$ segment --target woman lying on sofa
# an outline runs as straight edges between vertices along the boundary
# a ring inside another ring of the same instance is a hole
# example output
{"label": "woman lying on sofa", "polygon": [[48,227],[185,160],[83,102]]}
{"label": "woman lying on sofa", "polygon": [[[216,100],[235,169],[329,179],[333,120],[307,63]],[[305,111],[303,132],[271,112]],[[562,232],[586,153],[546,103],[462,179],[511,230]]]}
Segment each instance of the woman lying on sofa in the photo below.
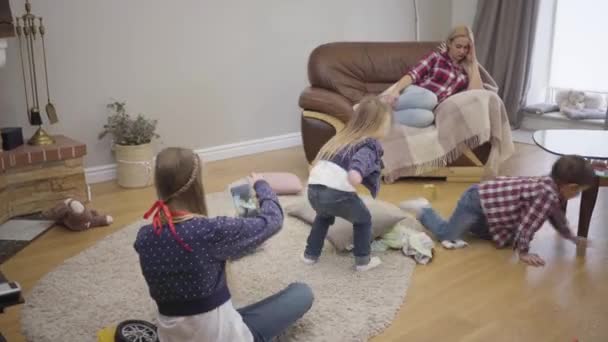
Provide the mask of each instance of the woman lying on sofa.
{"label": "woman lying on sofa", "polygon": [[442,101],[452,95],[465,90],[483,88],[479,67],[475,52],[473,34],[468,26],[460,26],[453,29],[445,43],[438,51],[433,51],[421,60],[404,76],[396,83],[381,94],[388,102],[393,104],[395,120],[404,125],[420,128],[430,126],[434,121],[433,109]]}

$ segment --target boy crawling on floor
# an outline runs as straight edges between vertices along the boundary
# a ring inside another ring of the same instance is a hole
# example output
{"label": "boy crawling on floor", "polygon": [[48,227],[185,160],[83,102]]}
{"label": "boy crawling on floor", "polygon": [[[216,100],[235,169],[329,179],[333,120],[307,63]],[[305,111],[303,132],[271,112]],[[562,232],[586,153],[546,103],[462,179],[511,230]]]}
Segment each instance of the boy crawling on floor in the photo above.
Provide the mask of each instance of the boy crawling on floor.
{"label": "boy crawling on floor", "polygon": [[511,245],[518,252],[520,260],[527,264],[535,266],[542,266],[546,263],[539,255],[529,252],[530,244],[535,234],[547,219],[562,237],[577,244],[585,243],[585,239],[572,235],[563,207],[566,201],[577,196],[593,183],[595,175],[590,163],[580,156],[570,155],[560,157],[553,165],[550,176],[540,177],[501,177],[471,186],[461,197],[454,212],[448,221],[443,220],[431,207],[428,201],[422,198],[404,202],[400,207],[414,211],[422,224],[434,234],[447,249],[467,247],[467,243],[462,240],[464,233],[469,232],[481,238],[494,241],[499,248]]}

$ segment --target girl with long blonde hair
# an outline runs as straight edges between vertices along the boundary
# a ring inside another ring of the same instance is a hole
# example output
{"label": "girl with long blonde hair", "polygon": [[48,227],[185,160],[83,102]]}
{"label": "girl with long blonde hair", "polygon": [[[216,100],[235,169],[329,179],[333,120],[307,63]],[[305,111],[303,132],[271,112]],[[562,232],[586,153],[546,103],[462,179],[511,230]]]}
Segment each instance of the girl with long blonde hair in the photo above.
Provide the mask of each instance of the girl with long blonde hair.
{"label": "girl with long blonde hair", "polygon": [[373,197],[376,197],[379,190],[383,150],[378,140],[387,134],[392,124],[392,112],[391,107],[377,97],[368,97],[363,99],[344,128],[340,131],[322,147],[313,164],[308,181],[308,197],[312,208],[317,212],[302,259],[307,264],[315,264],[320,256],[328,229],[335,221],[335,217],[341,217],[353,224],[355,268],[358,271],[366,271],[380,265],[381,261],[378,257],[370,257],[371,229],[371,214],[357,194],[355,186],[362,184],[367,187]]}
{"label": "girl with long blonde hair", "polygon": [[237,310],[233,306],[226,279],[226,261],[250,253],[281,229],[283,221],[283,214],[277,198],[267,182],[253,173],[250,178],[260,205],[259,216],[246,218],[226,217],[208,217],[202,181],[202,163],[192,150],[180,148],[168,148],[159,153],[156,160],[155,181],[158,199],[144,217],[152,219],[152,224],[146,224],[139,230],[134,246],[138,254],[143,275],[148,285],[150,294],[158,306],[157,328],[160,342],[180,342],[269,341],[290,326],[310,309],[314,298],[310,289],[306,284],[294,283],[282,291],[256,304]]}

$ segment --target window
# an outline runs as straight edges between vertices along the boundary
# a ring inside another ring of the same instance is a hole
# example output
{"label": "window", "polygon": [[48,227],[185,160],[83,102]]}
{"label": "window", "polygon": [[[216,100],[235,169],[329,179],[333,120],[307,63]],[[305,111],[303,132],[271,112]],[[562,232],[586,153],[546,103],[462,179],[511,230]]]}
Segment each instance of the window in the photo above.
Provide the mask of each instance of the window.
{"label": "window", "polygon": [[556,5],[549,82],[550,88],[573,89],[594,92],[608,93],[608,1],[598,0],[557,0]]}

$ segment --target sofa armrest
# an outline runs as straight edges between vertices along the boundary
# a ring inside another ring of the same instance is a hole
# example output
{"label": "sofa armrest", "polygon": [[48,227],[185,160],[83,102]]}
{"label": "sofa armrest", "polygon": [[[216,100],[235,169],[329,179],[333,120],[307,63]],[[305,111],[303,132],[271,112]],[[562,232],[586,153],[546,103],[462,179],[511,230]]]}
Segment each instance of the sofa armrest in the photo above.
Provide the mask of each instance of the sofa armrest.
{"label": "sofa armrest", "polygon": [[345,123],[349,120],[353,113],[353,105],[350,100],[338,93],[332,92],[325,89],[313,87],[309,87],[302,92],[299,99],[299,105],[303,110],[324,113],[335,117]]}
{"label": "sofa armrest", "polygon": [[304,110],[302,114],[303,118],[315,119],[323,122],[333,127],[336,133],[340,131],[345,127],[345,123],[334,116],[322,113]]}
{"label": "sofa armrest", "polygon": [[482,81],[483,85],[483,89],[491,91],[498,93],[499,89],[499,88],[492,76],[489,73],[480,63],[479,68],[480,74]]}

